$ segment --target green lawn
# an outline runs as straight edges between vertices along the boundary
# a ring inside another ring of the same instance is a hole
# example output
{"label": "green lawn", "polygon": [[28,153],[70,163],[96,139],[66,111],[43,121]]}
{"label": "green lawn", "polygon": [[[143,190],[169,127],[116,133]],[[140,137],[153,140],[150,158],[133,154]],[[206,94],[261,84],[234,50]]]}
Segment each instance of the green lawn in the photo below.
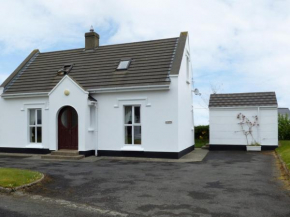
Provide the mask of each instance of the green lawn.
{"label": "green lawn", "polygon": [[209,142],[210,141],[206,140],[195,139],[195,148],[200,148]]}
{"label": "green lawn", "polygon": [[9,188],[13,188],[27,184],[31,183],[38,180],[42,177],[42,174],[38,172],[28,170],[24,170],[12,168],[0,168],[0,186],[2,187]]}
{"label": "green lawn", "polygon": [[283,141],[279,141],[280,145],[276,150],[278,152],[285,163],[287,166],[289,170],[290,168],[290,140],[281,140]]}

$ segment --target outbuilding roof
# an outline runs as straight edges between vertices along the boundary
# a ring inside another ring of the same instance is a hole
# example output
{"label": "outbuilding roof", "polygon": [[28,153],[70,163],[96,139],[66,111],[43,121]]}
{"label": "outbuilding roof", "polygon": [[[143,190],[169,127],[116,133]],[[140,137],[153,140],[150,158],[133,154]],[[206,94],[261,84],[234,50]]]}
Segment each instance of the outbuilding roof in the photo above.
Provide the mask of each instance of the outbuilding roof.
{"label": "outbuilding roof", "polygon": [[278,113],[281,115],[286,115],[287,114],[290,119],[290,112],[289,108],[278,108]]}
{"label": "outbuilding roof", "polygon": [[241,93],[221,94],[211,94],[210,97],[209,103],[209,107],[228,107],[249,106],[278,106],[275,92],[254,92],[252,93]]}
{"label": "outbuilding roof", "polygon": [[[45,93],[50,91],[63,77],[62,73],[62,68],[71,76],[86,90],[109,88],[162,85],[169,85],[170,81],[169,74],[178,74],[187,36],[187,32],[181,32],[180,37],[165,39],[113,45],[100,46],[93,50],[88,51],[83,48],[77,49],[42,53],[35,49],[12,74],[8,78],[1,86],[4,87],[4,94],[33,93]],[[120,61],[126,59],[130,59],[130,65],[128,69],[124,70],[117,70]]]}

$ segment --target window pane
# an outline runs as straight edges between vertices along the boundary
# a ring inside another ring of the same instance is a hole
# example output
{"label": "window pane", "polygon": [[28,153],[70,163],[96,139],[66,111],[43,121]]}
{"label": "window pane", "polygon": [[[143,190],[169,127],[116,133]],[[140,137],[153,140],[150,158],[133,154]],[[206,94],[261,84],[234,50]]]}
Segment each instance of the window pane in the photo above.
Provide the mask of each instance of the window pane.
{"label": "window pane", "polygon": [[127,69],[130,61],[120,61],[119,65],[118,65],[117,69]]}
{"label": "window pane", "polygon": [[68,123],[67,110],[66,110],[62,113],[61,118],[62,125],[65,127],[68,127]]}
{"label": "window pane", "polygon": [[37,143],[42,143],[42,128],[41,127],[37,127]]}
{"label": "window pane", "polygon": [[134,144],[141,144],[141,126],[134,126]]}
{"label": "window pane", "polygon": [[125,129],[125,144],[132,144],[132,126],[126,126]]}
{"label": "window pane", "polygon": [[42,114],[41,110],[37,110],[37,124],[40,124],[41,126],[42,122],[42,117],[41,112]]}
{"label": "window pane", "polygon": [[130,106],[125,106],[125,124],[132,124],[132,107]]}
{"label": "window pane", "polygon": [[32,109],[30,111],[30,125],[35,125],[35,111],[36,110]]}
{"label": "window pane", "polygon": [[134,107],[134,119],[135,123],[140,123],[140,107]]}
{"label": "window pane", "polygon": [[30,127],[29,133],[30,135],[30,141],[31,143],[35,143],[35,127]]}

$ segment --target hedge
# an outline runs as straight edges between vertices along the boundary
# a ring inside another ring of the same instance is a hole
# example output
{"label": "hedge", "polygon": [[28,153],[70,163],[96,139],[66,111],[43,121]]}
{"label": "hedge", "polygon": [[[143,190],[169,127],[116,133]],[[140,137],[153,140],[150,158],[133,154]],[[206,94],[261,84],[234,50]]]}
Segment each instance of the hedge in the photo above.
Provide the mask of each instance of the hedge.
{"label": "hedge", "polygon": [[283,115],[279,114],[278,117],[278,136],[279,140],[290,140],[290,120],[287,114],[285,115]]}
{"label": "hedge", "polygon": [[209,138],[209,125],[198,125],[200,126],[195,126],[195,139],[197,139],[208,140]]}

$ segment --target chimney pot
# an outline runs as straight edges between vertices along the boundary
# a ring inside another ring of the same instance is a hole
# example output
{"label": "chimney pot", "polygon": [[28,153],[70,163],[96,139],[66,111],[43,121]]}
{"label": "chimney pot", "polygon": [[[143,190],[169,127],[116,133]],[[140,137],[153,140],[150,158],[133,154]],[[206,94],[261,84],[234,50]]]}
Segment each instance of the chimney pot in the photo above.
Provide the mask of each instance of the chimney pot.
{"label": "chimney pot", "polygon": [[98,47],[99,47],[99,40],[100,36],[96,32],[92,31],[85,33],[85,50],[93,50]]}

